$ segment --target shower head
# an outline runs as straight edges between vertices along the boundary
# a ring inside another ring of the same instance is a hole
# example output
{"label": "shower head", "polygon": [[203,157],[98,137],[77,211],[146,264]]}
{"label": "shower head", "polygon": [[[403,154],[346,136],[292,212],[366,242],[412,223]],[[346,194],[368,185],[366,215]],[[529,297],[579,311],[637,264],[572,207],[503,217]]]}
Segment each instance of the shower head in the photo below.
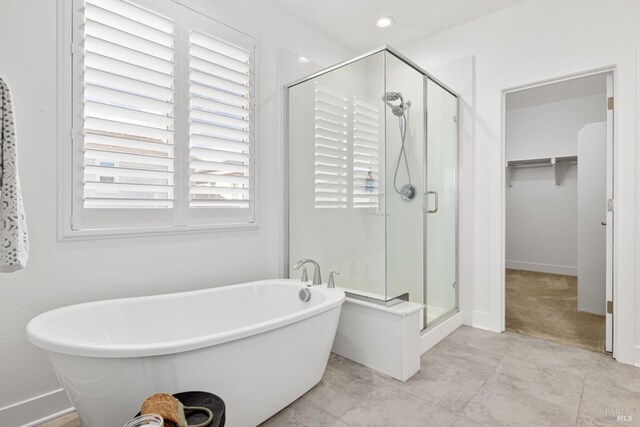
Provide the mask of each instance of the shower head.
{"label": "shower head", "polygon": [[[387,92],[383,95],[382,100],[391,108],[392,112],[395,116],[402,117],[406,111],[411,105],[411,101],[405,101],[401,93],[399,92]],[[392,104],[391,102],[399,100],[401,102],[397,105]]]}
{"label": "shower head", "polygon": [[402,94],[398,92],[386,92],[383,97],[384,102],[391,102],[400,99],[402,103],[403,99]]}
{"label": "shower head", "polygon": [[[411,178],[409,164],[405,147],[405,140],[408,122],[407,112],[412,105],[411,101],[405,100],[400,92],[386,92],[382,97],[383,102],[389,107],[394,115],[398,117],[399,123],[401,142],[401,147],[397,162],[393,180],[393,186],[395,191],[401,195],[402,200],[406,201],[410,201],[414,199],[416,194],[416,188],[411,183]],[[400,189],[397,186],[397,181],[398,173],[402,157],[404,157],[408,180],[409,182]],[[395,101],[400,101],[397,104],[391,103]]]}
{"label": "shower head", "polygon": [[391,107],[392,111],[392,112],[394,115],[399,117],[403,115],[405,110],[405,108],[402,104],[400,105],[399,105]]}

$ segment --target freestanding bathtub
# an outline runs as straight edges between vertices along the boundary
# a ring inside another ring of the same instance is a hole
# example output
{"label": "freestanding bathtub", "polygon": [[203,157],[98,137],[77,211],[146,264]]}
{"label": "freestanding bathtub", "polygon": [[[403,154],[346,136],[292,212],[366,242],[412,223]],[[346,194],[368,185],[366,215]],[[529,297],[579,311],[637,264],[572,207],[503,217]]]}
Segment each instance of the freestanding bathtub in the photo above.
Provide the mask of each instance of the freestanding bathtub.
{"label": "freestanding bathtub", "polygon": [[207,391],[219,395],[227,404],[227,427],[254,427],[295,400],[319,382],[324,372],[332,346],[345,296],[340,289],[327,289],[324,285],[311,287],[311,300],[305,303],[298,300],[299,280],[266,280],[249,283],[181,293],[93,302],[61,308],[39,315],[28,323],[27,332],[30,342],[48,351],[58,377],[86,427],[117,427],[123,425],[138,412],[144,399],[155,392]]}

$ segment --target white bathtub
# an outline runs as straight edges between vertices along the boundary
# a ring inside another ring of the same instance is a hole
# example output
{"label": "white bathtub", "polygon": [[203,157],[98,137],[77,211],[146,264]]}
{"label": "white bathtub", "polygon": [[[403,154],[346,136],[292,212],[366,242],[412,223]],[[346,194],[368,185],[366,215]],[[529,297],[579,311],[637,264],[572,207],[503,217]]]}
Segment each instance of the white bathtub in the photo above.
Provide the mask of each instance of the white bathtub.
{"label": "white bathtub", "polygon": [[307,304],[298,300],[300,282],[291,280],[266,280],[256,282],[174,294],[93,302],[61,308],[39,315],[28,324],[27,333],[30,341],[48,352],[61,383],[86,427],[118,427],[134,416],[145,398],[154,392],[208,391],[219,395],[227,404],[227,427],[252,427],[265,420],[305,393],[321,379],[327,363],[345,296],[340,289],[328,289],[324,286],[311,287],[312,297]]}

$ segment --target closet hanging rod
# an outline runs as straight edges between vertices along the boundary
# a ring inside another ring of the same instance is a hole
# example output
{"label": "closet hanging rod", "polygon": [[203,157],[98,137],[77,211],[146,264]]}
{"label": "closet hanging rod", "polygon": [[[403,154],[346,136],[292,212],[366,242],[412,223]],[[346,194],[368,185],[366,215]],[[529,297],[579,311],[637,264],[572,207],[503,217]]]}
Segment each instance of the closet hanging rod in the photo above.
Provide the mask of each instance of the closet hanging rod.
{"label": "closet hanging rod", "polygon": [[524,159],[514,160],[509,160],[506,165],[507,167],[530,166],[552,166],[557,163],[564,163],[577,162],[579,156],[575,155],[570,156],[561,156],[541,158]]}
{"label": "closet hanging rod", "polygon": [[513,186],[512,181],[513,168],[531,166],[529,167],[544,166],[552,166],[554,174],[554,185],[560,185],[561,177],[557,165],[563,163],[570,163],[577,164],[578,158],[577,154],[571,156],[560,156],[543,158],[539,158],[516,160],[511,160],[506,162],[506,177],[509,188]]}

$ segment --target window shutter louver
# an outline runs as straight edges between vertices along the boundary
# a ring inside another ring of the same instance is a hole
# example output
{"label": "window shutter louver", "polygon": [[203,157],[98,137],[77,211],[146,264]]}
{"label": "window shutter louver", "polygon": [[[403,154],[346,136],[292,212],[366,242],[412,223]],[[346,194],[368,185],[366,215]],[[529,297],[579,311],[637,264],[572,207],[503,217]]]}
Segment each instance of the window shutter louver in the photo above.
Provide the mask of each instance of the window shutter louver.
{"label": "window shutter louver", "polygon": [[61,230],[71,236],[81,236],[255,227],[254,125],[254,38],[172,0],[69,0],[64,6],[72,16],[72,25],[64,33],[71,36],[71,61],[61,63],[65,75],[71,73],[71,91],[60,101],[70,106],[71,114],[68,121],[73,144],[63,148],[63,158],[70,162],[63,173],[66,186],[61,192],[65,205]]}
{"label": "window shutter louver", "polygon": [[174,96],[175,79],[174,21],[129,2],[118,0],[86,0],[84,10],[83,77],[83,94],[84,208],[172,208],[174,197]]}
{"label": "window shutter louver", "polygon": [[315,89],[315,208],[347,208],[347,203],[347,104],[348,100],[335,90],[316,81]]}
{"label": "window shutter louver", "polygon": [[380,142],[379,137],[380,107],[369,100],[359,96],[353,96],[353,207],[358,208],[378,208],[380,159],[379,152]]}
{"label": "window shutter louver", "polygon": [[190,191],[189,206],[195,208],[250,208],[252,189],[252,125],[251,102],[252,94],[251,55],[249,51],[222,41],[201,31],[191,30],[189,37],[189,88],[190,98],[189,115]]}

